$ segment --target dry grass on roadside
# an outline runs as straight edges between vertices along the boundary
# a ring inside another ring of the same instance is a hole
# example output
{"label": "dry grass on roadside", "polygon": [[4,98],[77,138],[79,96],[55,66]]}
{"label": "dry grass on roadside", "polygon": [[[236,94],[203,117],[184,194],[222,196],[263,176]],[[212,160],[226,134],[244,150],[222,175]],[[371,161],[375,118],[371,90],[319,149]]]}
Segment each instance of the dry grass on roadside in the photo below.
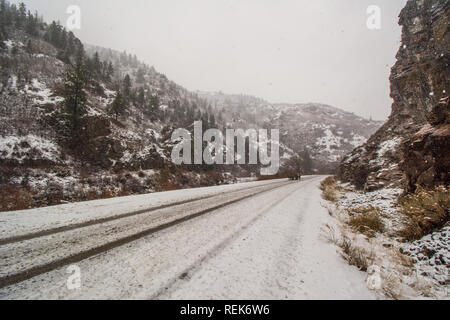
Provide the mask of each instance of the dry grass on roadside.
{"label": "dry grass on roadside", "polygon": [[325,235],[328,241],[335,244],[342,249],[341,255],[348,263],[350,265],[356,266],[360,270],[365,272],[368,268],[373,262],[374,258],[374,254],[360,247],[355,244],[356,242],[352,240],[344,233],[340,230],[336,230],[331,226],[328,223],[325,227]]}
{"label": "dry grass on roadside", "polygon": [[[378,267],[381,280],[381,286],[374,289],[377,293],[389,299],[396,300],[415,295],[429,298],[441,297],[443,291],[425,275],[418,274],[414,260],[404,253],[402,245],[399,241],[396,233],[390,233],[385,223],[389,223],[390,215],[374,205],[367,204],[359,207],[351,208],[341,208],[336,203],[325,206],[329,214],[335,221],[325,225],[323,232],[328,241],[338,246],[341,256],[350,265],[355,266],[362,271],[368,272],[367,279],[369,279],[372,267]],[[450,202],[448,189],[441,187],[432,190],[418,189],[416,193],[404,196],[398,200],[400,210],[410,222],[401,232],[407,240],[419,239],[449,223],[449,214]],[[334,179],[330,178],[321,185],[322,190],[337,190],[333,186]],[[399,218],[400,224],[406,219]],[[341,189],[336,194],[344,194]]]}
{"label": "dry grass on roadside", "polygon": [[450,194],[448,188],[441,186],[433,190],[418,188],[415,193],[406,195],[399,199],[399,204],[401,208],[401,211],[408,219],[407,225],[399,232],[399,235],[408,241],[412,241],[417,240],[430,233],[444,226],[450,219]]}
{"label": "dry grass on roadside", "polygon": [[378,233],[383,233],[385,228],[381,218],[381,209],[369,206],[371,207],[361,207],[348,210],[350,217],[350,219],[348,223],[351,228],[360,233],[365,235],[370,238],[374,237]]}
{"label": "dry grass on roadside", "polygon": [[324,191],[328,188],[333,187],[331,188],[335,188],[336,184],[336,181],[334,177],[328,177],[322,181],[320,185],[320,189],[323,191]]}
{"label": "dry grass on roadside", "polygon": [[373,264],[374,256],[373,252],[368,252],[364,249],[355,245],[351,239],[344,235],[341,240],[338,244],[343,251],[342,256],[349,264],[357,267],[362,271],[367,271],[368,267]]}
{"label": "dry grass on roadside", "polygon": [[[389,247],[385,247],[382,242],[379,242],[375,239],[363,239],[357,235],[350,229],[345,224],[335,225],[326,224],[322,230],[322,233],[330,243],[337,245],[341,250],[340,254],[345,261],[350,265],[355,266],[360,270],[364,272],[369,272],[371,268],[379,266],[378,274],[381,278],[381,287],[374,289],[386,297],[395,300],[403,298],[403,285],[401,280],[403,276],[414,277],[414,264],[411,258],[401,253],[397,246]],[[425,296],[432,296],[432,289],[428,283],[418,281],[415,282],[417,286],[417,290]],[[372,273],[368,273],[368,278]]]}
{"label": "dry grass on roadside", "polygon": [[338,198],[338,194],[337,194],[340,189],[340,187],[338,186],[334,177],[329,177],[322,181],[320,185],[320,189],[322,190],[322,198],[325,200],[332,202],[337,202]]}
{"label": "dry grass on roadside", "polygon": [[386,297],[393,300],[400,300],[402,296],[401,293],[402,292],[399,278],[397,277],[393,274],[389,274],[383,278],[381,290]]}

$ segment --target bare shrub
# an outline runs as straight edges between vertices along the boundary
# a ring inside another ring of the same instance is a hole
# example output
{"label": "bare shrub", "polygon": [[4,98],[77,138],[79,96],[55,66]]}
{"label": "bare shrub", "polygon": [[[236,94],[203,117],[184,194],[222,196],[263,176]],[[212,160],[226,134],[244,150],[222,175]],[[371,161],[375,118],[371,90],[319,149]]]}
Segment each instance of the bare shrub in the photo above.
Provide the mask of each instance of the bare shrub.
{"label": "bare shrub", "polygon": [[128,179],[127,183],[126,183],[131,193],[136,194],[141,194],[145,192],[145,187],[141,182],[140,180],[134,177],[132,177]]}
{"label": "bare shrub", "polygon": [[129,189],[128,189],[127,185],[123,185],[120,190],[118,194],[119,197],[129,196],[131,194]]}
{"label": "bare shrub", "polygon": [[165,169],[161,170],[157,179],[157,190],[161,192],[166,191],[170,191],[180,189],[180,187],[172,178],[169,170],[168,169]]}
{"label": "bare shrub", "polygon": [[88,201],[97,200],[102,198],[102,194],[97,191],[98,190],[92,189],[88,191],[87,195],[87,199]]}
{"label": "bare shrub", "polygon": [[64,198],[64,189],[62,185],[56,182],[52,181],[47,181],[47,184],[44,191],[45,198],[46,204],[50,206],[52,205],[56,205],[61,204],[61,202]]}
{"label": "bare shrub", "polygon": [[203,180],[205,180],[205,183],[208,185],[218,185],[223,184],[225,180],[221,172],[219,171],[213,170],[205,173],[205,176]]}
{"label": "bare shrub", "polygon": [[400,198],[398,203],[401,207],[401,211],[409,220],[404,228],[400,230],[399,235],[408,241],[414,241],[441,228],[449,221],[450,209],[450,194],[447,187],[441,186],[432,190],[419,187],[413,194],[408,194]]}
{"label": "bare shrub", "polygon": [[172,181],[166,181],[161,183],[160,183],[159,187],[159,191],[171,191],[180,189],[180,186],[176,183]]}
{"label": "bare shrub", "polygon": [[33,206],[34,202],[32,195],[25,189],[15,185],[4,185],[0,187],[0,211],[7,211],[22,210],[30,208]]}
{"label": "bare shrub", "polygon": [[116,196],[114,194],[111,190],[107,189],[106,190],[102,190],[102,193],[101,198],[106,199],[112,198]]}

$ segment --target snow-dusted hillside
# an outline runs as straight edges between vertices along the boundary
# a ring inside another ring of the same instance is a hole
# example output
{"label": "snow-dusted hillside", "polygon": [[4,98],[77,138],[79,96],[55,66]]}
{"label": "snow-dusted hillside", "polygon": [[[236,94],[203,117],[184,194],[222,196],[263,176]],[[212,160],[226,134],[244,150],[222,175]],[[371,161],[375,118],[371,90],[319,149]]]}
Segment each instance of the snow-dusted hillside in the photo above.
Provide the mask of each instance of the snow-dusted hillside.
{"label": "snow-dusted hillside", "polygon": [[331,106],[316,103],[298,104],[272,104],[259,98],[242,95],[228,95],[221,93],[215,93],[199,92],[199,96],[206,99],[218,110],[223,110],[223,116],[230,127],[249,128],[256,126],[271,129],[280,129],[281,141],[285,147],[295,153],[303,152],[306,148],[313,159],[315,170],[321,172],[332,172],[345,155],[364,143],[383,123],[365,119]]}
{"label": "snow-dusted hillside", "polygon": [[[56,204],[66,201],[75,201],[151,192],[176,188],[218,184],[231,179],[220,172],[190,172],[185,168],[175,168],[169,160],[172,145],[168,142],[173,128],[187,126],[185,115],[187,108],[196,112],[195,117],[205,115],[206,103],[169,80],[160,73],[127,55],[122,60],[114,58],[122,54],[115,52],[105,64],[109,61],[115,64],[112,80],[92,79],[85,91],[87,96],[86,113],[81,119],[81,128],[75,144],[69,130],[63,96],[63,77],[70,64],[61,60],[57,48],[40,37],[32,37],[19,30],[13,30],[0,52],[2,71],[0,75],[0,186],[1,190],[0,211]],[[130,101],[124,114],[115,121],[109,110],[126,74],[132,78],[132,92],[135,97],[140,88],[145,88],[145,102]],[[140,69],[143,74],[143,83],[138,83],[136,75]],[[153,98],[157,104],[154,108],[147,103]],[[87,57],[93,56],[88,49]]]}
{"label": "snow-dusted hillside", "polygon": [[[186,128],[192,131],[192,122],[201,120],[204,128],[227,128],[244,129],[253,128],[280,129],[281,136],[280,147],[282,169],[286,172],[300,158],[304,164],[304,173],[330,173],[343,155],[364,141],[381,123],[365,120],[335,108],[317,104],[295,105],[274,105],[253,97],[190,92],[130,54],[93,46],[85,46],[75,36],[56,23],[47,24],[37,16],[29,15],[23,18],[10,7],[10,13],[14,18],[4,28],[0,45],[0,188],[0,211],[58,204],[65,201],[77,201],[190,187],[212,185],[233,182],[236,178],[253,176],[259,173],[260,166],[241,165],[231,166],[176,166],[169,160],[172,149],[171,134],[175,128]],[[77,124],[77,132],[73,130],[72,116],[65,103],[67,88],[66,77],[81,53],[88,80],[83,91],[86,97],[86,102]],[[113,114],[111,107],[119,92],[127,97],[121,114]]]}

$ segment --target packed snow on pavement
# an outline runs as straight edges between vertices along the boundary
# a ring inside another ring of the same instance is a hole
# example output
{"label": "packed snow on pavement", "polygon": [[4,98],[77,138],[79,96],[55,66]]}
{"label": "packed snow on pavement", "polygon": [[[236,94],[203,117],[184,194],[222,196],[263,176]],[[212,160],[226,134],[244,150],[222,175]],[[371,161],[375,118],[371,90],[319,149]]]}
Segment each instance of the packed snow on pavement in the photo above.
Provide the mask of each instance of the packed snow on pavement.
{"label": "packed snow on pavement", "polygon": [[[322,227],[330,218],[326,209],[321,204],[319,184],[323,177],[312,177],[301,182],[289,184],[266,193],[258,195],[140,239],[79,262],[77,266],[81,272],[81,288],[69,291],[67,284],[70,274],[66,266],[0,290],[0,299],[28,298],[39,299],[45,298],[66,299],[106,298],[129,299],[139,298],[148,299],[242,298],[253,299],[375,299],[376,295],[365,286],[365,274],[348,265],[341,259],[334,246],[330,245],[321,233]],[[201,195],[210,194],[215,187],[156,195],[160,202]],[[125,208],[142,196],[109,200]],[[104,202],[81,203],[85,210],[97,211]],[[67,206],[62,206],[67,215],[66,222],[76,217]],[[231,190],[237,186],[219,187],[221,191]],[[45,217],[45,211],[36,210],[35,215]],[[20,221],[20,214],[16,212],[14,217]],[[246,184],[254,185],[262,182]]]}

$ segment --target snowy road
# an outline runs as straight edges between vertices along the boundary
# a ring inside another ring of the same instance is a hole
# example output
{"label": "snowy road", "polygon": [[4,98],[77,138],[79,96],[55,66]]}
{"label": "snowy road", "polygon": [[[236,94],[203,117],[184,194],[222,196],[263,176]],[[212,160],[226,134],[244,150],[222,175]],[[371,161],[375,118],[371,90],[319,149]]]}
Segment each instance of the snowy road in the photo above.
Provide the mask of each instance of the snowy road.
{"label": "snowy road", "polygon": [[[84,298],[109,299],[333,299],[375,298],[364,285],[364,275],[341,260],[334,247],[321,238],[321,228],[328,218],[327,210],[322,207],[318,186],[323,177],[306,177],[300,182],[289,182],[284,180],[246,183],[237,185],[177,191],[150,195],[98,201],[21,212],[0,214],[0,299],[26,298],[31,299],[79,299]],[[71,275],[66,268],[75,264],[81,272],[81,288],[68,290],[67,281]]]}

